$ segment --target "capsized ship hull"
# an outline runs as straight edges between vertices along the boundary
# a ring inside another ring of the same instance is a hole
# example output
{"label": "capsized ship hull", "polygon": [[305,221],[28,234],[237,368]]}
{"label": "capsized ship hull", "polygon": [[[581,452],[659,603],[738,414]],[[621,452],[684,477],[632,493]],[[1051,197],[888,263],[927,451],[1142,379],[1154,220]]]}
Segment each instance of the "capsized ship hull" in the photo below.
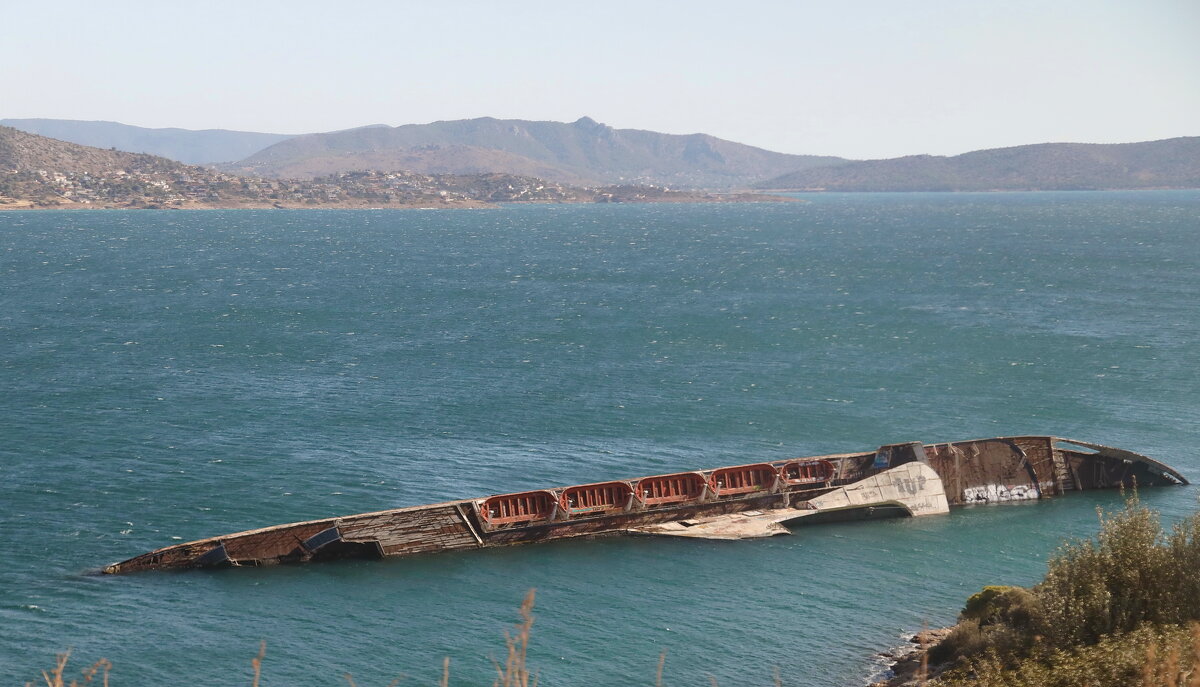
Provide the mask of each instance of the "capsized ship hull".
{"label": "capsized ship hull", "polygon": [[638,534],[741,538],[787,533],[784,524],[894,515],[924,516],[946,512],[950,506],[1045,498],[1075,490],[1187,484],[1187,480],[1174,469],[1143,455],[1098,444],[1047,436],[1021,436],[929,444],[913,442],[883,446],[873,451],[771,461],[728,467],[499,495],[280,525],[173,545],[106,566],[104,572],[112,574],[151,570],[253,566],[350,558],[376,558],[493,547],[574,537]]}

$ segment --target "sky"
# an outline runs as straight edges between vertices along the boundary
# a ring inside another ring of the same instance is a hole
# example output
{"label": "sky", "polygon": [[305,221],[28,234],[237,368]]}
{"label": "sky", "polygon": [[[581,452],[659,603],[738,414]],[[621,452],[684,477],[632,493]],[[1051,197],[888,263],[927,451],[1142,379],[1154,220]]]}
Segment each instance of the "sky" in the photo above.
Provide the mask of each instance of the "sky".
{"label": "sky", "polygon": [[0,117],[108,120],[148,127],[217,128],[292,134],[335,130],[380,123],[391,125],[481,117],[573,121],[585,115],[611,126],[684,134],[700,132],[777,151],[868,159],[914,154],[952,155],[977,149],[1060,141],[1111,143],[1200,135],[1200,0],[845,0],[841,2],[673,1],[545,2],[440,2],[182,1],[4,0],[0,34]]}

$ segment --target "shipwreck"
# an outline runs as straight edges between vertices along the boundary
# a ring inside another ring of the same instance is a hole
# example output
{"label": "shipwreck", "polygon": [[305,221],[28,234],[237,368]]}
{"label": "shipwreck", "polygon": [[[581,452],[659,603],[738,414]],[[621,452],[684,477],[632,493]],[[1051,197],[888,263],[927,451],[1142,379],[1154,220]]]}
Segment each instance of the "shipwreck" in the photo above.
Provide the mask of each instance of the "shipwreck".
{"label": "shipwreck", "polygon": [[952,506],[1046,498],[1077,490],[1188,484],[1175,469],[1146,456],[1098,444],[1049,436],[1018,436],[928,444],[914,442],[886,445],[870,451],[758,462],[733,466],[514,493],[279,525],[173,545],[106,566],[104,572],[113,574],[152,570],[254,566],[351,558],[379,558],[514,545],[576,537],[647,535],[735,539],[789,534],[788,526],[837,520],[946,514]]}

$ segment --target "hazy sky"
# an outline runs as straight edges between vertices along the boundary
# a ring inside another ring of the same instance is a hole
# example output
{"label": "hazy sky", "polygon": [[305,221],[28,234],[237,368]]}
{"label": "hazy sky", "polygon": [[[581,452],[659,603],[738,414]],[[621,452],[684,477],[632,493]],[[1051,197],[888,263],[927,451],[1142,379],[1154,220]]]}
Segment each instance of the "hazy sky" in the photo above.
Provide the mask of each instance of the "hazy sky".
{"label": "hazy sky", "polygon": [[1081,0],[740,2],[451,2],[252,2],[126,2],[5,0],[0,25],[0,116],[112,120],[150,127],[221,128],[287,133],[324,131],[377,123],[394,125],[483,116],[571,121],[585,115],[613,126],[679,133],[702,132],[775,150],[866,158],[919,153],[954,154],[974,149],[1048,141],[1121,142],[1200,134],[1200,0]]}

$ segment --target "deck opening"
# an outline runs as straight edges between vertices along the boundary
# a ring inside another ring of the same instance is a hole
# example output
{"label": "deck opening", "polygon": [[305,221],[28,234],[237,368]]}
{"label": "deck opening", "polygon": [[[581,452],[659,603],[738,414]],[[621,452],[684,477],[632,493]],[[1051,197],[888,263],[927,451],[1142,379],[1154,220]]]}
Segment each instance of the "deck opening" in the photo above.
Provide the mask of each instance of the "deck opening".
{"label": "deck opening", "polygon": [[780,468],[779,475],[787,485],[803,485],[829,482],[833,479],[836,469],[833,463],[828,460],[822,459],[820,460],[797,460],[786,463]]}
{"label": "deck opening", "polygon": [[621,481],[614,481],[570,487],[564,490],[559,499],[559,505],[569,516],[590,515],[597,515],[625,511],[630,504],[634,493],[629,483]]}
{"label": "deck opening", "polygon": [[709,477],[709,486],[717,497],[733,496],[758,492],[768,492],[774,489],[778,474],[776,468],[769,464],[762,463],[722,468],[713,471]]}
{"label": "deck opening", "polygon": [[485,500],[479,508],[480,517],[489,526],[521,524],[547,520],[554,514],[557,499],[553,492],[545,490],[525,492],[493,496]]}
{"label": "deck opening", "polygon": [[657,506],[689,502],[698,500],[703,496],[706,486],[706,480],[702,474],[694,472],[685,472],[666,475],[647,477],[638,481],[635,489],[637,497],[641,503],[647,506]]}

